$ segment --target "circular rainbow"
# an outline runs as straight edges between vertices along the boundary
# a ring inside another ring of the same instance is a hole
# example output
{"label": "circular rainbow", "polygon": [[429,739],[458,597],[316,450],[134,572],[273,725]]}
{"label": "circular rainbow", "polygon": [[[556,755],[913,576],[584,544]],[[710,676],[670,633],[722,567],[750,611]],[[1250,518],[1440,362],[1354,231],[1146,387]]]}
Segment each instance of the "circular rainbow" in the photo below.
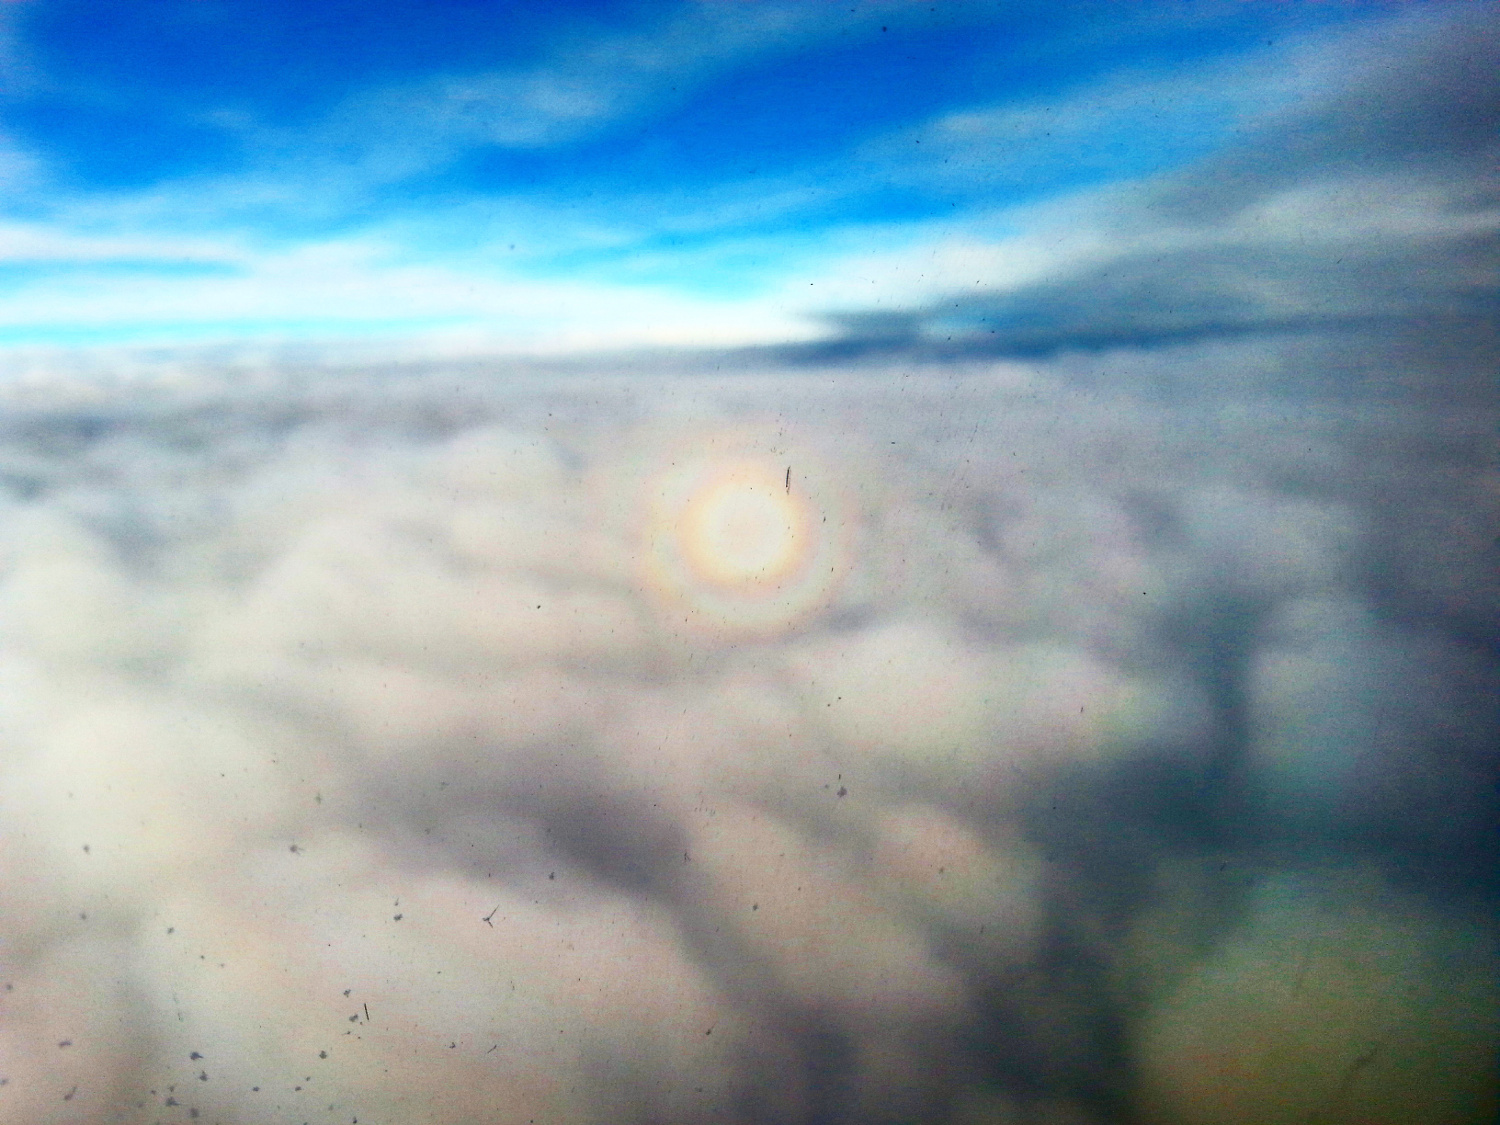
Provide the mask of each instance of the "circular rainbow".
{"label": "circular rainbow", "polygon": [[742,636],[773,636],[792,628],[828,607],[847,569],[842,520],[816,466],[753,452],[732,451],[683,457],[651,480],[645,517],[647,582],[672,618],[695,630]]}

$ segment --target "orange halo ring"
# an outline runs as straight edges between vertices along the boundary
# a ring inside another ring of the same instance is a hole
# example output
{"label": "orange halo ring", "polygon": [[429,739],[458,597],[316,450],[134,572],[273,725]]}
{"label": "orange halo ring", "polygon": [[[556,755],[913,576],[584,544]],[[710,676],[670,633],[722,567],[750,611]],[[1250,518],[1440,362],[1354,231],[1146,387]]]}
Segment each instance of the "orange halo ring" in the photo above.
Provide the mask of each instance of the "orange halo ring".
{"label": "orange halo ring", "polygon": [[647,492],[644,559],[647,585],[671,616],[700,631],[743,636],[771,636],[790,630],[828,607],[848,571],[847,533],[841,506],[817,469],[801,452],[789,478],[787,464],[759,453],[732,451],[716,456],[702,454],[685,458],[652,478]]}

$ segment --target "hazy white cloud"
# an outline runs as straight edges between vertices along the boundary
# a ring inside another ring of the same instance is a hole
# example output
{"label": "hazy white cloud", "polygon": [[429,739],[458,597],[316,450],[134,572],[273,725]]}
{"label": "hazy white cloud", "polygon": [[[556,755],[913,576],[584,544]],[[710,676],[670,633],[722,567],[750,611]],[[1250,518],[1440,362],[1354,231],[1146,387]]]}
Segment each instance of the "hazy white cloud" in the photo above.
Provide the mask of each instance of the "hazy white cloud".
{"label": "hazy white cloud", "polygon": [[17,191],[31,186],[38,177],[38,161],[13,142],[0,135],[0,187],[10,191]]}
{"label": "hazy white cloud", "polygon": [[835,28],[843,30],[909,18],[893,0],[849,8],[789,3],[693,3],[677,6],[666,17],[630,30],[602,31],[584,26],[558,37],[543,62],[513,69],[440,76],[354,95],[317,124],[288,132],[242,122],[248,144],[276,169],[277,179],[291,178],[303,190],[350,192],[441,168],[463,152],[484,147],[535,149],[576,141],[623,121],[688,99],[699,85],[728,69],[814,43]]}
{"label": "hazy white cloud", "polygon": [[[1497,620],[1483,544],[1448,535],[1434,554],[1393,547],[1437,510],[1494,528],[1499,500],[1475,411],[1270,409],[1252,381],[1274,375],[1274,355],[1196,351],[1186,361],[1239,372],[1244,396],[1174,403],[1115,389],[1079,393],[1070,367],[710,371],[730,354],[675,368],[408,372],[217,369],[200,357],[152,380],[7,383],[0,443],[0,982],[0,1107],[25,1121],[347,1119],[642,1121],[1107,1121],[1131,1106],[1184,1123],[1264,1120],[1276,1100],[1347,1098],[1349,1122],[1399,1104],[1403,1123],[1474,1116],[1493,1101],[1493,919],[1465,875],[1494,818],[1497,671],[1471,634]],[[1388,1066],[1360,1062],[1378,1043],[1408,1042]],[[1283,961],[1303,977],[1297,990],[1261,979]],[[1294,1065],[1268,1039],[1289,1027],[1301,1045]],[[1445,588],[1490,602],[1432,601]]]}
{"label": "hazy white cloud", "polygon": [[333,346],[340,338],[376,335],[405,340],[405,347],[487,349],[568,351],[586,348],[675,344],[750,344],[808,338],[820,330],[781,302],[765,299],[725,300],[664,291],[660,286],[607,284],[580,279],[541,280],[496,267],[462,268],[412,257],[384,240],[371,237],[270,249],[190,239],[66,235],[42,227],[0,229],[0,253],[21,268],[48,269],[9,296],[0,315],[0,333],[139,333],[181,341],[231,341],[250,332],[272,340],[306,338]]}
{"label": "hazy white cloud", "polygon": [[0,225],[0,260],[8,264],[54,264],[132,262],[188,263],[236,265],[245,257],[245,251],[224,242],[203,237],[134,234],[100,235],[62,229],[44,224],[12,222]]}

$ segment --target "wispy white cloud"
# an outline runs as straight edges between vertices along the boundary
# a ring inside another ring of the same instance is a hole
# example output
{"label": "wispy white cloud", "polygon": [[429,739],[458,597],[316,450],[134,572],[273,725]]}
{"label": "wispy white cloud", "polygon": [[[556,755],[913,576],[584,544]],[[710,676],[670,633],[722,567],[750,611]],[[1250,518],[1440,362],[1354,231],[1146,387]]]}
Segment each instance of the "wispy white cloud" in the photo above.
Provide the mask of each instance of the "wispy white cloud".
{"label": "wispy white cloud", "polygon": [[[325,339],[345,336],[408,337],[451,346],[454,340],[521,351],[628,345],[708,343],[760,343],[811,336],[817,329],[774,300],[717,300],[645,286],[606,285],[580,280],[539,280],[496,269],[468,271],[440,263],[415,261],[374,238],[333,240],[272,251],[198,242],[48,237],[44,232],[0,231],[0,252],[9,233],[12,261],[37,264],[45,252],[79,268],[39,276],[0,304],[0,338],[20,342],[49,338],[151,338],[203,341],[245,335]],[[224,267],[209,273],[173,273],[157,267],[174,261]],[[104,265],[135,268],[123,282],[120,272],[89,269]]]}
{"label": "wispy white cloud", "polygon": [[[890,331],[892,313],[937,319],[946,334],[952,309],[963,319],[983,315],[987,334],[996,317],[1035,318],[1050,306],[1073,330],[1117,320],[1147,328],[1170,310],[1173,325],[1192,308],[1237,325],[1303,322],[1309,318],[1405,315],[1419,308],[1472,309],[1496,288],[1492,256],[1481,249],[1500,233],[1500,197],[1486,188],[1485,147],[1474,142],[1469,152],[1446,133],[1482,136],[1485,114],[1493,118],[1493,76],[1481,74],[1475,60],[1484,57],[1484,16],[1463,9],[1456,15],[1421,13],[1376,26],[1298,41],[1279,51],[1275,67],[1253,58],[1156,81],[1113,79],[1065,101],[948,116],[882,144],[880,161],[909,176],[972,178],[988,166],[1006,170],[1005,137],[1020,136],[1019,150],[1032,156],[1057,139],[1054,157],[1087,138],[1129,136],[1132,116],[1211,89],[1240,116],[1232,143],[1185,166],[1025,204],[907,226],[903,245],[858,251],[829,265],[817,280],[836,322],[867,309],[870,330]],[[1467,65],[1465,105],[1446,111],[1430,94]],[[934,165],[883,153],[930,139],[947,155]]]}
{"label": "wispy white cloud", "polygon": [[[1232,214],[1164,213],[1161,200],[1212,171],[1158,172],[1151,161],[1181,161],[1188,149],[1251,151],[1261,138],[1294,134],[1322,104],[1423,36],[1440,38],[1453,17],[1421,15],[1368,27],[1314,34],[1168,73],[1116,70],[1049,99],[977,103],[793,172],[614,193],[602,201],[534,195],[450,196],[352,224],[345,209],[360,191],[478,143],[535,146],[556,143],[661,103],[726,65],[825,34],[838,14],[799,6],[700,4],[653,28],[579,38],[531,70],[441,78],[352,100],[308,133],[261,138],[262,163],[242,174],[182,180],[115,196],[54,194],[50,219],[0,227],[0,261],[57,266],[29,280],[14,274],[0,322],[12,339],[48,339],[48,333],[170,332],[174,339],[240,332],[456,334],[506,347],[593,345],[675,342],[744,343],[813,337],[828,312],[916,312],[941,301],[1017,291],[1153,254],[1303,250],[1393,238],[1449,238],[1491,229],[1492,215],[1452,199],[1455,186],[1425,169],[1307,172],[1254,193]],[[892,185],[954,196],[948,213],[898,218],[860,210],[858,200]],[[1173,136],[1151,139],[1137,169],[1120,150],[1155,129]],[[213,276],[184,276],[182,264],[217,267]],[[861,19],[896,19],[888,7],[861,10]],[[1193,189],[1192,199],[1224,198],[1223,191]]]}
{"label": "wispy white cloud", "polygon": [[[580,140],[615,124],[686,101],[717,74],[771,55],[804,49],[833,33],[855,31],[879,22],[897,26],[914,18],[908,5],[892,0],[849,7],[789,3],[690,3],[672,7],[666,15],[624,30],[577,24],[559,31],[539,61],[500,69],[437,74],[424,79],[360,90],[315,120],[294,125],[271,124],[242,106],[192,108],[189,117],[232,136],[239,155],[236,169],[176,176],[138,189],[100,193],[49,181],[45,197],[33,192],[34,206],[63,226],[93,230],[254,231],[259,238],[320,238],[330,225],[344,229],[373,210],[386,222],[393,212],[426,220],[425,227],[470,221],[476,200],[487,213],[480,221],[524,225],[548,204],[532,202],[524,191],[458,189],[422,206],[406,198],[372,205],[373,198],[412,177],[437,174],[466,152],[488,148],[536,150]],[[585,243],[630,226],[632,211],[643,222],[672,221],[673,210],[703,211],[691,192],[673,208],[670,188],[663,195],[635,200],[591,216],[574,200],[542,219],[537,228],[559,233],[565,251],[570,234]],[[48,153],[17,148],[11,162],[37,179],[49,173]],[[606,242],[640,237],[634,232],[604,236]],[[8,153],[0,143],[0,178],[5,174]],[[798,194],[806,185],[789,185],[784,194]]]}
{"label": "wispy white cloud", "polygon": [[[16,96],[34,86],[34,68],[16,33],[16,17],[21,4],[0,2],[0,99]],[[15,193],[34,186],[41,172],[40,161],[12,136],[0,129],[0,192]]]}
{"label": "wispy white cloud", "polygon": [[[1246,256],[1293,250],[1326,256],[1343,248],[1360,255],[1373,247],[1490,235],[1500,230],[1500,209],[1463,207],[1469,185],[1416,172],[1330,176],[1290,186],[1265,197],[1224,223],[1129,226],[1121,219],[1137,217],[1145,196],[1164,181],[1110,186],[988,215],[982,222],[960,225],[933,223],[903,231],[907,245],[875,252],[864,250],[823,265],[816,280],[832,307],[914,309],[952,296],[1012,292],[1040,282],[1077,276],[1113,261],[1212,250]],[[987,235],[986,226],[1013,230],[1011,235]]]}
{"label": "wispy white cloud", "polygon": [[117,261],[186,261],[202,263],[232,264],[241,260],[245,253],[220,239],[158,235],[129,234],[99,235],[66,230],[43,223],[0,223],[0,263],[93,263]]}
{"label": "wispy white cloud", "polygon": [[38,181],[41,172],[40,161],[11,139],[0,133],[0,192],[17,193],[30,188]]}
{"label": "wispy white cloud", "polygon": [[601,31],[584,25],[559,36],[547,56],[539,63],[495,70],[448,74],[359,92],[314,125],[283,130],[245,119],[233,123],[259,161],[274,167],[278,182],[315,180],[352,190],[427,172],[476,147],[540,149],[575,141],[628,118],[683,101],[714,75],[772,53],[797,50],[839,29],[910,19],[909,7],[894,0],[880,0],[850,8],[782,2],[761,3],[692,3],[675,7],[669,16],[628,30]]}

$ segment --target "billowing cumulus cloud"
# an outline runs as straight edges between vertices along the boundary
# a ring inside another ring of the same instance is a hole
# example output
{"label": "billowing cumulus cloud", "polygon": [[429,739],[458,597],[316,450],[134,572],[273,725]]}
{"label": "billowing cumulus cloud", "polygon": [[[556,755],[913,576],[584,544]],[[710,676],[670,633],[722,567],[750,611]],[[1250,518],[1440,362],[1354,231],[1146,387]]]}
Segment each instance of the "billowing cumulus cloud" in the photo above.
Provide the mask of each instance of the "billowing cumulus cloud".
{"label": "billowing cumulus cloud", "polygon": [[[1495,1106],[1495,933],[1479,869],[1496,822],[1493,540],[1499,495],[1474,411],[1292,406],[1258,391],[1172,403],[1131,388],[1127,364],[1106,357],[1112,388],[1082,392],[1070,366],[758,371],[494,378],[273,373],[255,390],[201,368],[73,398],[33,384],[6,392],[0,592],[0,941],[0,1104],[6,1121],[1012,1122],[1479,1121]],[[1210,348],[1138,361],[1226,365]]]}

